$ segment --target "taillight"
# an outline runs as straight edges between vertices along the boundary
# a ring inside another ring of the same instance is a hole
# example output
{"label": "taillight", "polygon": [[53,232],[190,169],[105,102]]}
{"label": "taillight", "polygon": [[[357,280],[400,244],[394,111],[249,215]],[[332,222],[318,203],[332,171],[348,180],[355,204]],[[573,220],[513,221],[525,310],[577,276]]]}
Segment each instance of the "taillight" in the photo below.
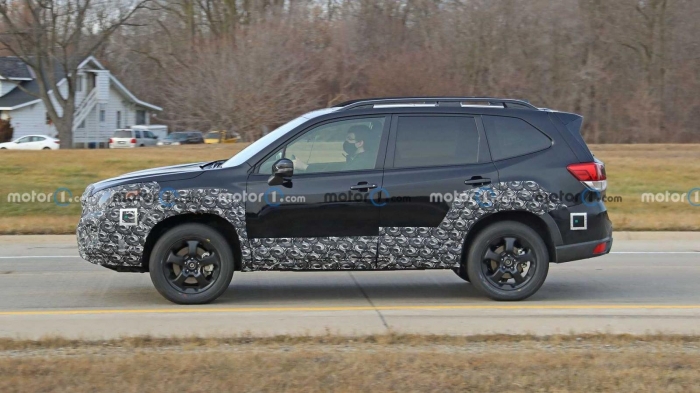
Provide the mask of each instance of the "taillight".
{"label": "taillight", "polygon": [[60,144],[60,140],[55,140],[53,141],[57,144]]}
{"label": "taillight", "polygon": [[132,138],[130,142],[130,143],[135,144],[137,143],[137,140],[134,138]]}
{"label": "taillight", "polygon": [[113,144],[113,140],[111,137],[109,140],[110,145],[111,144]]}
{"label": "taillight", "polygon": [[588,187],[597,191],[604,191],[607,187],[607,179],[604,165],[600,162],[590,162],[586,163],[572,164],[566,167],[572,175],[578,180],[588,186]]}

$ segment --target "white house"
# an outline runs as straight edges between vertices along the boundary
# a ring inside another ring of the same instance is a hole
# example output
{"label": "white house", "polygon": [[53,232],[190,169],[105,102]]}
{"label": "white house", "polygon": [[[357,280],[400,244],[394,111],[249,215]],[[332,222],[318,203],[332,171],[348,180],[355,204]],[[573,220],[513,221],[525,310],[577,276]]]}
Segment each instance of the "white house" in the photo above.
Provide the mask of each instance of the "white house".
{"label": "white house", "polygon": [[[139,125],[149,125],[151,114],[163,110],[159,107],[140,100],[92,56],[86,59],[79,65],[73,133],[75,146],[84,146],[89,143],[96,142],[105,144],[116,129]],[[0,119],[9,120],[14,130],[13,139],[26,135],[42,135],[57,136],[57,131],[50,120],[43,102],[38,98],[20,89],[18,85],[31,92],[40,91],[33,72],[25,63],[15,57],[0,57]],[[65,95],[68,90],[64,72],[56,70],[59,90]]]}

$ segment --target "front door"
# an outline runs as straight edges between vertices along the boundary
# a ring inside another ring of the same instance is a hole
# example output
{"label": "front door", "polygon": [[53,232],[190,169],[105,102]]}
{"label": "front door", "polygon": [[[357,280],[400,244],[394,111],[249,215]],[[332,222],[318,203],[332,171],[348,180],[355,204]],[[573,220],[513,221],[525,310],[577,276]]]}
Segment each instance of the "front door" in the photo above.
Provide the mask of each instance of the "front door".
{"label": "front door", "polygon": [[380,225],[381,229],[378,253],[378,269],[428,268],[449,268],[457,266],[461,259],[462,249],[467,232],[480,212],[489,209],[489,203],[480,203],[474,198],[478,192],[489,193],[488,186],[498,182],[498,173],[491,160],[483,131],[476,117],[457,115],[400,115],[393,118],[386,161],[383,188],[389,199],[381,209]]}
{"label": "front door", "polygon": [[[248,237],[253,249],[254,270],[269,269],[312,270],[317,269],[370,269],[375,266],[379,228],[378,192],[382,186],[383,176],[382,169],[389,123],[388,116],[355,117],[329,121],[306,130],[262,162],[248,180],[246,202],[246,220]],[[272,165],[282,157],[294,161],[294,174],[287,184],[272,187],[268,185]]]}

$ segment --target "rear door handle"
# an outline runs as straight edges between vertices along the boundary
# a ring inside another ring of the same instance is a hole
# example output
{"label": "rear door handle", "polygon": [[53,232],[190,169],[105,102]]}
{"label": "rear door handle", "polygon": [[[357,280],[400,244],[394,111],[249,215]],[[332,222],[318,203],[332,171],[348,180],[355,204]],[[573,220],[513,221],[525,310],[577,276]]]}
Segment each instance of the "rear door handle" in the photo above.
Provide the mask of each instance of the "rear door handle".
{"label": "rear door handle", "polygon": [[352,191],[368,191],[369,189],[373,189],[377,188],[377,184],[367,184],[367,182],[361,182],[357,184],[359,185],[351,186],[350,189]]}
{"label": "rear door handle", "polygon": [[464,184],[467,185],[472,185],[477,186],[482,185],[486,185],[491,183],[491,179],[489,178],[485,178],[477,177],[475,176],[468,180],[465,180]]}

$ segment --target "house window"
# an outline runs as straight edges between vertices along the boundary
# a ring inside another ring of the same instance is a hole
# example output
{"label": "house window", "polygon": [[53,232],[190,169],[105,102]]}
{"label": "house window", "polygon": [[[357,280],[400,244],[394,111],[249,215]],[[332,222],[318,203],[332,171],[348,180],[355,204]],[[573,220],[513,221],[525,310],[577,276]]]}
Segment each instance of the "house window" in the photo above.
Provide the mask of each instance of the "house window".
{"label": "house window", "polygon": [[85,122],[85,120],[84,120],[79,124],[78,128],[80,129],[84,129],[86,125]]}
{"label": "house window", "polygon": [[116,114],[116,127],[117,129],[121,129],[122,120],[121,117],[121,111],[117,111]]}
{"label": "house window", "polygon": [[79,75],[76,79],[76,91],[80,92],[81,91],[83,90],[83,76]]}
{"label": "house window", "polygon": [[137,110],[136,113],[136,124],[139,125],[145,125],[146,123],[146,111],[144,110]]}
{"label": "house window", "polygon": [[100,110],[99,115],[99,120],[102,124],[103,123],[106,121],[106,111],[104,110]]}

